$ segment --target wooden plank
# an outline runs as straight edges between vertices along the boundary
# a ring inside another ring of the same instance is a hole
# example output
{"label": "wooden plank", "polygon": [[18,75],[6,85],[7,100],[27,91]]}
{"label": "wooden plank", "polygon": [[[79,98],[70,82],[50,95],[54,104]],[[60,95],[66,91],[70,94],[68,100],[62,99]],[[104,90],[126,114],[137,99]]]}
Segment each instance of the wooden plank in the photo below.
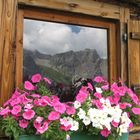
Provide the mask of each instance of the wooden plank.
{"label": "wooden plank", "polygon": [[109,47],[109,54],[108,52],[109,56],[109,75],[110,73],[109,77],[109,81],[112,82],[118,79],[119,78],[118,74],[119,75],[118,71],[117,58],[119,56],[115,56],[117,55],[117,51],[118,51],[116,47],[116,28],[115,24],[110,24],[110,28],[109,30],[108,37],[109,45],[108,43]]}
{"label": "wooden plank", "polygon": [[91,0],[85,0],[87,1],[81,0],[49,0],[18,0],[18,3],[21,5],[32,6],[37,7],[48,8],[60,10],[73,12],[77,13],[81,13],[91,15],[102,17],[115,19],[119,19],[120,17],[120,7],[115,5],[107,4],[108,3],[99,2]]}
{"label": "wooden plank", "polygon": [[22,86],[21,85],[23,81],[22,76],[23,78],[23,27],[24,19],[23,14],[25,13],[21,10],[19,10],[17,15],[17,19],[16,30],[17,28],[16,33],[16,78],[15,76],[16,87]]}
{"label": "wooden plank", "polygon": [[120,46],[121,44],[121,78],[124,82],[128,82],[128,61],[127,57],[128,59],[127,52],[127,42],[128,44],[127,37],[125,41],[124,38],[124,34],[128,35],[126,34],[128,34],[127,27],[127,23],[130,18],[130,12],[128,8],[120,8],[120,37],[119,39],[121,42]]}
{"label": "wooden plank", "polygon": [[[139,40],[135,40],[129,39],[128,46],[128,64],[129,80],[129,84],[130,86],[140,84],[140,42]],[[140,32],[140,21],[132,20],[130,21],[129,22],[129,33],[132,32]]]}
{"label": "wooden plank", "polygon": [[1,0],[0,3],[0,89],[1,89],[2,75],[2,68],[3,60],[2,62],[3,57],[2,53],[3,55],[4,43],[4,39],[5,25],[5,20],[1,20],[4,19],[5,15],[4,10],[5,12],[5,4],[3,0]]}
{"label": "wooden plank", "polygon": [[[3,28],[3,30],[2,34],[4,38],[3,39],[1,42],[0,47],[3,47],[3,51],[1,52],[0,57],[2,54],[2,59],[1,76],[1,81],[0,98],[0,104],[4,103],[9,97],[11,94],[13,90],[14,86],[15,78],[14,79],[15,58],[15,50],[14,46],[15,40],[15,27],[16,21],[15,23],[16,15],[17,0],[1,0],[2,2],[3,11],[2,11],[4,15],[3,16],[2,21],[3,21],[0,27],[0,29]],[[2,46],[1,45],[2,43]]]}
{"label": "wooden plank", "polygon": [[103,28],[109,28],[110,26],[110,22],[107,20],[100,20],[95,17],[88,16],[86,15],[72,14],[65,12],[66,13],[55,11],[49,10],[45,11],[32,9],[27,9],[25,10],[24,11],[24,18],[28,18],[38,20],[57,22],[72,24],[81,25],[96,27]]}

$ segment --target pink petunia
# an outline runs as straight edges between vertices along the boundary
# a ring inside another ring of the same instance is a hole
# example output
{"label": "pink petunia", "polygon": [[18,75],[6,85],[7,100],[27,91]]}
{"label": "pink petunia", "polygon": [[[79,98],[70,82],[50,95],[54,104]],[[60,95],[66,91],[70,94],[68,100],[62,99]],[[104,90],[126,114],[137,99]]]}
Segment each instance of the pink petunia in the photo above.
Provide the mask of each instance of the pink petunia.
{"label": "pink petunia", "polygon": [[96,76],[94,79],[95,82],[100,83],[104,81],[103,77],[99,76]]}
{"label": "pink petunia", "polygon": [[38,94],[32,94],[30,95],[34,98],[40,98],[40,95]]}
{"label": "pink petunia", "polygon": [[54,95],[50,98],[52,98],[51,105],[54,106],[56,106],[54,105],[60,103],[59,98],[56,96]]}
{"label": "pink petunia", "polygon": [[120,108],[122,109],[126,109],[126,107],[131,107],[132,105],[128,103],[119,103]]}
{"label": "pink petunia", "polygon": [[42,98],[40,98],[44,101],[42,102],[45,102],[47,105],[52,106],[50,97],[46,96],[42,96]]}
{"label": "pink petunia", "polygon": [[31,110],[25,110],[25,112],[23,114],[23,118],[27,120],[28,120],[32,119],[35,115],[35,112],[34,111],[30,109]]}
{"label": "pink petunia", "polygon": [[42,77],[40,74],[36,74],[32,76],[31,80],[33,83],[37,83],[41,81]]}
{"label": "pink petunia", "polygon": [[50,79],[49,81],[49,79],[45,77],[46,78],[43,78],[45,82],[49,84],[50,85],[52,83]]}
{"label": "pink petunia", "polygon": [[114,127],[118,127],[119,123],[118,123],[114,121],[111,122],[111,123]]}
{"label": "pink petunia", "polygon": [[11,111],[12,114],[15,115],[16,115],[21,112],[21,106],[20,105],[16,105],[16,107],[15,105]]}
{"label": "pink petunia", "polygon": [[62,125],[61,124],[60,129],[61,129],[65,131],[69,131],[71,127],[71,125],[66,126]]}
{"label": "pink petunia", "polygon": [[60,118],[60,113],[55,111],[52,111],[52,113],[51,111],[48,117],[48,118],[50,121],[57,120]]}
{"label": "pink petunia", "polygon": [[64,103],[58,103],[54,105],[54,110],[62,114],[66,111],[66,107]]}
{"label": "pink petunia", "polygon": [[101,100],[94,100],[93,98],[92,103],[94,106],[95,104],[98,109],[103,109],[103,106],[101,102],[99,101]]}
{"label": "pink petunia", "polygon": [[25,128],[27,128],[29,123],[27,120],[20,120],[19,122],[19,126],[24,129]]}
{"label": "pink petunia", "polygon": [[28,104],[30,103],[26,104],[24,108],[27,109],[32,109],[34,107],[33,104]]}
{"label": "pink petunia", "polygon": [[125,96],[125,94],[127,91],[127,87],[125,86],[120,86],[122,87],[118,87],[119,91],[119,95],[121,96]]}
{"label": "pink petunia", "polygon": [[105,137],[108,137],[111,132],[112,131],[110,131],[106,128],[101,131],[101,135]]}
{"label": "pink petunia", "polygon": [[109,84],[105,84],[107,85],[103,85],[101,88],[104,90],[108,90],[109,88]]}
{"label": "pink petunia", "polygon": [[132,94],[134,95],[131,97],[135,104],[138,104],[139,100],[137,95],[136,94]]}
{"label": "pink petunia", "polygon": [[22,103],[19,97],[17,98],[16,98],[12,100],[11,99],[10,105],[13,106],[17,105],[18,104]]}
{"label": "pink petunia", "polygon": [[76,97],[77,98],[75,99],[81,103],[85,102],[88,96],[88,93],[83,91],[84,90],[80,90]]}
{"label": "pink petunia", "polygon": [[41,124],[40,124],[37,126],[36,127],[38,133],[42,134],[49,129],[48,128],[49,125],[47,121],[45,121]]}
{"label": "pink petunia", "polygon": [[9,107],[7,107],[5,108],[0,110],[0,115],[2,116],[7,115],[10,111]]}
{"label": "pink petunia", "polygon": [[74,107],[68,106],[66,108],[66,113],[69,115],[74,115],[76,113],[76,109]]}
{"label": "pink petunia", "polygon": [[35,90],[35,88],[31,82],[27,81],[25,81],[24,86],[25,89],[30,91]]}
{"label": "pink petunia", "polygon": [[93,85],[92,87],[91,83],[88,83],[87,85],[89,89],[93,91]]}
{"label": "pink petunia", "polygon": [[17,89],[16,89],[11,98],[14,99],[20,96],[21,95],[20,91],[19,93]]}
{"label": "pink petunia", "polygon": [[34,100],[27,98],[26,94],[22,94],[19,98],[20,98],[22,104],[26,105],[28,103],[33,103],[31,102]]}
{"label": "pink petunia", "polygon": [[136,115],[140,115],[140,108],[132,108],[132,112]]}
{"label": "pink petunia", "polygon": [[102,94],[97,92],[95,92],[94,95],[96,98],[101,99],[102,98]]}

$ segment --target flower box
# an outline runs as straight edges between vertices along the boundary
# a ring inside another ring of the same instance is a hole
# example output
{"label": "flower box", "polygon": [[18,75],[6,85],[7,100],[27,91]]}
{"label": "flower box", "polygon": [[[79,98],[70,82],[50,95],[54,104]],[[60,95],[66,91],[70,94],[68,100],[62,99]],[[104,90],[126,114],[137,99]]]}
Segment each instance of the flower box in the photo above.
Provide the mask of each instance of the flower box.
{"label": "flower box", "polygon": [[45,140],[40,137],[42,136],[32,135],[21,135],[19,138],[19,140]]}
{"label": "flower box", "polygon": [[[78,132],[76,132],[72,134],[70,140],[106,140],[109,138],[105,138],[100,135],[88,135],[84,133]],[[119,140],[128,140],[129,133],[123,133],[125,134],[121,134],[123,135],[116,139]]]}

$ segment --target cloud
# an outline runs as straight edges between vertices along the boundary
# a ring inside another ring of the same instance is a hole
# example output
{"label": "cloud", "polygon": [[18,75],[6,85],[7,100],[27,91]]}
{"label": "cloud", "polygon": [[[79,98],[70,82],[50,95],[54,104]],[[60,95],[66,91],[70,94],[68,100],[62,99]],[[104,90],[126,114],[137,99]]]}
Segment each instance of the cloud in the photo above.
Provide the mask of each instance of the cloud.
{"label": "cloud", "polygon": [[107,57],[107,31],[104,29],[95,28],[79,26],[71,25],[56,23],[47,22],[31,20],[24,20],[24,44],[24,48],[32,50],[37,50],[43,53],[50,54],[54,54],[64,52],[71,50],[76,51],[82,50],[88,48],[92,49],[96,49],[101,57]]}

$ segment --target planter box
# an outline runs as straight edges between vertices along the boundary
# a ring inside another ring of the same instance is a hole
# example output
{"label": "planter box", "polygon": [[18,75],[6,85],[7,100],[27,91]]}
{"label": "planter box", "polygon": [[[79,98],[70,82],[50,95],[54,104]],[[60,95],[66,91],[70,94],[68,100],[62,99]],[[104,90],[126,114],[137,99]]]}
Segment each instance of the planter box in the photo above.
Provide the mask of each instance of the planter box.
{"label": "planter box", "polygon": [[23,135],[19,137],[19,140],[45,140],[40,137],[41,136],[34,135]]}
{"label": "planter box", "polygon": [[[76,133],[78,132],[74,133],[73,134],[70,139],[71,140],[106,140],[108,139],[101,136],[96,135],[90,136],[83,133]],[[118,140],[128,140],[128,138],[129,134],[127,133],[123,134],[120,138],[119,136]],[[114,138],[114,140],[115,140],[115,139]]]}

